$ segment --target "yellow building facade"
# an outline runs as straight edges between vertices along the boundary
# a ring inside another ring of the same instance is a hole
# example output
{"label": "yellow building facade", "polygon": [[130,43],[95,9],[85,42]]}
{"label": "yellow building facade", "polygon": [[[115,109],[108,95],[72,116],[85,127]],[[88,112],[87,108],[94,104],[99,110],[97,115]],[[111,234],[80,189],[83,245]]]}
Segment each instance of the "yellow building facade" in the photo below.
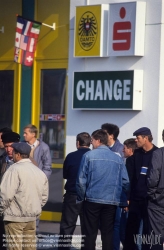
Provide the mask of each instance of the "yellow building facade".
{"label": "yellow building facade", "polygon": [[[59,0],[27,0],[29,1],[21,0],[14,1],[6,0],[0,0],[0,89],[1,87],[0,96],[1,111],[0,124],[1,128],[6,126],[10,127],[21,135],[21,140],[23,140],[23,130],[24,126],[30,123],[36,125],[39,130],[39,137],[45,141],[50,147],[51,152],[53,173],[50,179],[50,198],[44,209],[41,219],[55,221],[60,221],[61,213],[63,187],[62,174],[62,163],[64,158],[65,132],[65,122],[66,116],[65,112],[66,98],[68,58],[69,26],[69,16],[70,0]],[[14,62],[15,35],[16,25],[16,14],[28,19],[38,21],[52,26],[55,22],[55,30],[42,24],[34,59],[33,66],[29,67]]]}

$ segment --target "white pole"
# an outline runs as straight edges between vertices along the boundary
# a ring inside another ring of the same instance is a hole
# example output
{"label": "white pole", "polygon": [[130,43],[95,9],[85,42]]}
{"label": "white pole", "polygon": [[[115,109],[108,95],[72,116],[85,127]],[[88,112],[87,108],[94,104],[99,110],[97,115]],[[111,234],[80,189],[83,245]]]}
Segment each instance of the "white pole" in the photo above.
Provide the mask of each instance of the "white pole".
{"label": "white pole", "polygon": [[43,23],[42,24],[42,25],[52,28],[54,31],[55,29],[55,24],[54,22],[52,26],[51,26],[47,24]]}

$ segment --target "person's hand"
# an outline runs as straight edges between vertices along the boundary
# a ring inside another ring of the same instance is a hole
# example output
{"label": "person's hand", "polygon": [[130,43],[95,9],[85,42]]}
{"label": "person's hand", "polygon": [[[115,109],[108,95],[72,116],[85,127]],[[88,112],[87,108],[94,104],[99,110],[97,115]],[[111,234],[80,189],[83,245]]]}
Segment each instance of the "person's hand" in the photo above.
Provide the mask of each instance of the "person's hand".
{"label": "person's hand", "polygon": [[129,207],[128,207],[130,203],[129,199],[128,202],[127,200],[128,206],[124,208],[124,211],[127,212],[129,211]]}
{"label": "person's hand", "polygon": [[128,207],[124,207],[124,212],[128,212],[129,211]]}

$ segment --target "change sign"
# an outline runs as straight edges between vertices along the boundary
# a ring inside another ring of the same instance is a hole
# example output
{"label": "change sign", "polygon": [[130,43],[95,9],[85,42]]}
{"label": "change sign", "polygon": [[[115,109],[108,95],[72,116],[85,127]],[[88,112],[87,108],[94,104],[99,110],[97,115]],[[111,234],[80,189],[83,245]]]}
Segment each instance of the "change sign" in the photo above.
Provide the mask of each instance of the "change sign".
{"label": "change sign", "polygon": [[142,110],[142,99],[143,77],[143,72],[137,70],[135,71],[118,71],[96,72],[74,72],[74,77],[73,100],[73,109],[103,109],[101,110],[110,109],[115,109],[120,110],[124,109],[135,110]]}

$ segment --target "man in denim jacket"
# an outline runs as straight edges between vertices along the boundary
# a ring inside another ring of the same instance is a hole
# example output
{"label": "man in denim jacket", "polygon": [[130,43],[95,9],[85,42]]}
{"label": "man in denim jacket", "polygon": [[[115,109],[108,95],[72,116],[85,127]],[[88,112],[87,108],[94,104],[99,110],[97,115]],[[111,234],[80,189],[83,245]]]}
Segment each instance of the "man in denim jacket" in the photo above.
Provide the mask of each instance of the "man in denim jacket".
{"label": "man in denim jacket", "polygon": [[98,231],[99,221],[101,225],[102,249],[113,249],[113,228],[116,210],[117,206],[127,206],[121,200],[122,192],[127,192],[129,188],[129,180],[126,168],[121,158],[116,154],[109,150],[107,146],[108,138],[107,134],[104,130],[100,129],[92,132],[92,140],[93,150],[86,153],[83,157],[81,162],[76,184],[77,194],[77,203],[85,200],[84,205],[84,230],[85,234],[84,243],[84,250],[95,250],[95,244]]}

